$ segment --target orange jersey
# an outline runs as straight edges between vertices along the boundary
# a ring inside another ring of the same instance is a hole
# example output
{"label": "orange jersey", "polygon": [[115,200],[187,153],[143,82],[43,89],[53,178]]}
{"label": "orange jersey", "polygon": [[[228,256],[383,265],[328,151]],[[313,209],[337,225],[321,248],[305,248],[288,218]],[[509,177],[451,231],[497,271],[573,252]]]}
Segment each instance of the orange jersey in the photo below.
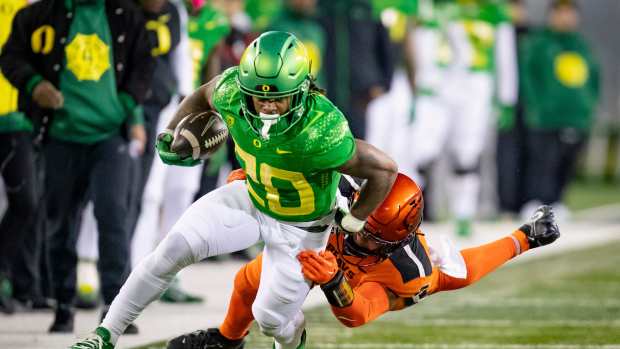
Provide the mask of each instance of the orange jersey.
{"label": "orange jersey", "polygon": [[343,272],[348,282],[354,289],[366,282],[373,282],[378,283],[398,296],[405,298],[414,297],[429,286],[431,281],[432,267],[429,250],[423,234],[419,230],[417,236],[410,244],[398,249],[388,258],[377,264],[366,267],[361,267],[356,265],[362,258],[351,256],[344,256],[339,252],[343,250],[344,234],[331,234],[327,248],[338,258],[338,266]]}

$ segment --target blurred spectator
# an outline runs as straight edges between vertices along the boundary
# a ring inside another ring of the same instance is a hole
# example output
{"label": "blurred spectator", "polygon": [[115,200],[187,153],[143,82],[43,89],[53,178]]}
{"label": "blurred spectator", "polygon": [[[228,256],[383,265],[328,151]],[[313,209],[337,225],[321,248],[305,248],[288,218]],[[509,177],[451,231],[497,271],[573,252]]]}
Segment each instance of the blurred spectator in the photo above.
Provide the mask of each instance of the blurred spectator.
{"label": "blurred spectator", "polygon": [[[514,108],[500,104],[497,109],[498,115],[498,131],[496,156],[497,170],[497,181],[498,203],[500,214],[509,218],[518,215],[521,207],[524,203],[525,183],[526,152],[525,143],[527,136],[524,121],[524,105],[521,84],[519,81],[519,90],[517,102]],[[515,27],[517,52],[522,52],[521,48],[527,38],[529,27],[527,9],[524,0],[511,0],[509,5],[512,21]],[[521,69],[521,63],[517,67]]]}
{"label": "blurred spectator", "polygon": [[22,10],[15,17],[13,29],[0,57],[0,66],[7,78],[20,91],[20,105],[31,115],[45,115],[49,121],[48,141],[43,150],[46,164],[45,175],[45,198],[47,209],[46,230],[49,238],[54,292],[57,302],[56,315],[49,332],[73,332],[77,256],[75,245],[78,233],[76,221],[85,203],[87,188],[91,189],[99,231],[99,264],[104,302],[109,305],[118,292],[129,270],[129,233],[127,227],[128,194],[130,182],[130,161],[128,153],[128,140],[121,135],[126,133],[144,147],[145,135],[140,106],[150,83],[153,63],[142,17],[136,8],[126,1],[80,0],[69,1],[51,0],[37,3]]}
{"label": "blurred spectator", "polygon": [[372,7],[369,0],[319,0],[319,17],[324,26],[327,39],[323,65],[327,82],[326,86],[328,96],[347,118],[352,132],[356,138],[365,139],[366,135],[366,109],[370,101],[380,96],[389,89],[394,67],[390,40],[386,29],[381,22],[374,18]]}
{"label": "blurred spectator", "polygon": [[472,233],[472,221],[477,213],[480,190],[480,163],[491,120],[493,97],[504,107],[512,106],[516,99],[516,73],[514,34],[504,2],[482,0],[476,1],[461,0],[456,2],[438,2],[416,34],[416,90],[417,94],[415,118],[412,137],[415,162],[424,180],[420,181],[427,192],[431,168],[441,154],[443,147],[447,145],[454,176],[448,188],[452,214],[456,221],[456,233],[465,237]]}
{"label": "blurred spectator", "polygon": [[187,1],[189,10],[188,31],[190,42],[192,62],[193,86],[197,88],[221,72],[220,62],[217,55],[214,53],[217,47],[230,32],[231,28],[227,17],[222,13],[203,1],[197,0]]}
{"label": "blurred spectator", "polygon": [[585,39],[577,31],[580,18],[577,5],[569,0],[556,0],[552,3],[548,18],[548,27],[540,32],[532,33],[523,56],[523,72],[522,76],[526,107],[526,124],[528,128],[527,146],[526,191],[528,203],[523,207],[522,212],[539,202],[554,205],[556,214],[561,218],[566,218],[568,212],[562,204],[562,195],[567,184],[572,178],[578,153],[584,145],[592,125],[595,108],[599,97],[599,72],[598,65]]}
{"label": "blurred spectator", "polygon": [[[0,311],[9,314],[14,312],[13,291],[12,272],[14,260],[21,248],[27,234],[34,231],[34,220],[37,208],[37,198],[35,182],[35,155],[32,140],[33,124],[22,112],[18,111],[18,92],[5,78],[0,71],[0,141],[3,145],[0,149],[0,170],[6,192],[8,207],[0,223]],[[0,51],[9,36],[13,19],[17,11],[29,3],[25,1],[0,1]],[[35,237],[29,235],[28,240],[29,246]]]}
{"label": "blurred spectator", "polygon": [[319,86],[324,87],[325,82],[323,64],[325,51],[326,39],[325,31],[319,22],[316,16],[317,12],[317,0],[285,0],[285,5],[280,15],[273,20],[267,30],[285,31],[293,34],[302,41],[309,54],[311,61],[311,73]]}

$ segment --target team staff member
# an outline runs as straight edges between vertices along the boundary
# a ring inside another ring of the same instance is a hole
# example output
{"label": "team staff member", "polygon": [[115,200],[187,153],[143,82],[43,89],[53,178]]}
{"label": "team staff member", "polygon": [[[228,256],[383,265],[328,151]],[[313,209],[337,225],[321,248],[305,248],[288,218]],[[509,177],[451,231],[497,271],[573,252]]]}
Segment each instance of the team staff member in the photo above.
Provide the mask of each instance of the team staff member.
{"label": "team staff member", "polygon": [[[297,256],[302,265],[302,272],[307,279],[321,286],[336,318],[347,327],[357,327],[372,321],[388,311],[397,311],[415,304],[428,295],[442,291],[458,289],[472,284],[513,258],[529,249],[552,243],[560,234],[549,206],[543,206],[537,210],[531,220],[510,235],[487,244],[463,250],[449,249],[450,253],[437,254],[447,249],[437,249],[433,259],[423,233],[419,228],[422,218],[423,199],[420,189],[409,177],[399,174],[390,192],[383,203],[375,210],[360,233],[353,235],[338,231],[330,236],[326,252],[303,251]],[[220,328],[196,331],[190,334],[180,336],[170,341],[168,349],[194,349],[199,342],[202,349],[241,349],[253,318],[250,308],[260,283],[262,255],[239,270],[226,317]],[[241,179],[236,172],[232,179]]]}
{"label": "team staff member", "polygon": [[73,332],[73,324],[77,258],[75,247],[77,236],[76,218],[84,204],[87,188],[91,187],[100,236],[99,242],[100,256],[99,264],[104,302],[107,306],[117,294],[127,274],[129,257],[126,215],[128,202],[129,162],[126,133],[143,144],[145,140],[139,105],[143,100],[150,82],[153,64],[142,16],[131,2],[116,0],[49,0],[34,4],[20,11],[15,17],[11,34],[0,57],[0,66],[7,78],[20,92],[19,106],[31,115],[44,116],[48,121],[48,143],[43,147],[46,164],[45,193],[47,208],[46,226],[50,247],[54,293],[58,304],[50,332]]}

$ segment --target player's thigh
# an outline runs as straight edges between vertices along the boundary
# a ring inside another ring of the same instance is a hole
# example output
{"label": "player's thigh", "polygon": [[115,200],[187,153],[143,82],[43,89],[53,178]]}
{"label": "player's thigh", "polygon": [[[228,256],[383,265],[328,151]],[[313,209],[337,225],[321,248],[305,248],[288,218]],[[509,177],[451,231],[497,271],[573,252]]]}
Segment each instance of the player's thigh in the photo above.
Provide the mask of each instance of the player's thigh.
{"label": "player's thigh", "polygon": [[195,202],[186,210],[171,230],[170,234],[182,234],[191,246],[194,255],[199,259],[232,252],[244,249],[256,243],[260,238],[259,223],[255,216],[256,210],[249,198],[244,182],[236,181],[212,191]]}
{"label": "player's thigh", "polygon": [[475,167],[483,150],[490,129],[492,94],[492,82],[489,77],[482,74],[476,75],[471,75],[466,85],[469,93],[459,97],[460,102],[456,105],[453,111],[454,115],[452,128],[450,134],[449,141],[449,145],[451,152],[455,157],[456,165],[460,167]]}

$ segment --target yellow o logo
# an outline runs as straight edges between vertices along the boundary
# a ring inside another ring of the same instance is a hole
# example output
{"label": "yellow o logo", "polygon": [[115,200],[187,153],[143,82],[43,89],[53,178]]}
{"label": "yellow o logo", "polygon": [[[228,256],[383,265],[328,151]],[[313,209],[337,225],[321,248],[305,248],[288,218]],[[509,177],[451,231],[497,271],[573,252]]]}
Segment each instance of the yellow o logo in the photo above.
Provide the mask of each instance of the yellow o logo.
{"label": "yellow o logo", "polygon": [[227,125],[230,127],[234,124],[235,120],[232,116],[228,115],[225,120],[226,120]]}
{"label": "yellow o logo", "polygon": [[265,92],[269,92],[270,90],[270,86],[268,85],[262,85],[262,91]]}
{"label": "yellow o logo", "polygon": [[53,48],[55,32],[53,28],[49,25],[45,25],[40,27],[34,31],[31,37],[31,43],[32,51],[35,53],[49,54]]}
{"label": "yellow o logo", "polygon": [[261,148],[262,147],[262,143],[260,142],[261,141],[255,138],[253,141],[253,145],[257,148]]}
{"label": "yellow o logo", "polygon": [[587,64],[582,56],[575,52],[566,52],[556,56],[554,63],[554,69],[557,79],[564,85],[568,87],[575,88],[583,86],[588,79],[589,75]]}

